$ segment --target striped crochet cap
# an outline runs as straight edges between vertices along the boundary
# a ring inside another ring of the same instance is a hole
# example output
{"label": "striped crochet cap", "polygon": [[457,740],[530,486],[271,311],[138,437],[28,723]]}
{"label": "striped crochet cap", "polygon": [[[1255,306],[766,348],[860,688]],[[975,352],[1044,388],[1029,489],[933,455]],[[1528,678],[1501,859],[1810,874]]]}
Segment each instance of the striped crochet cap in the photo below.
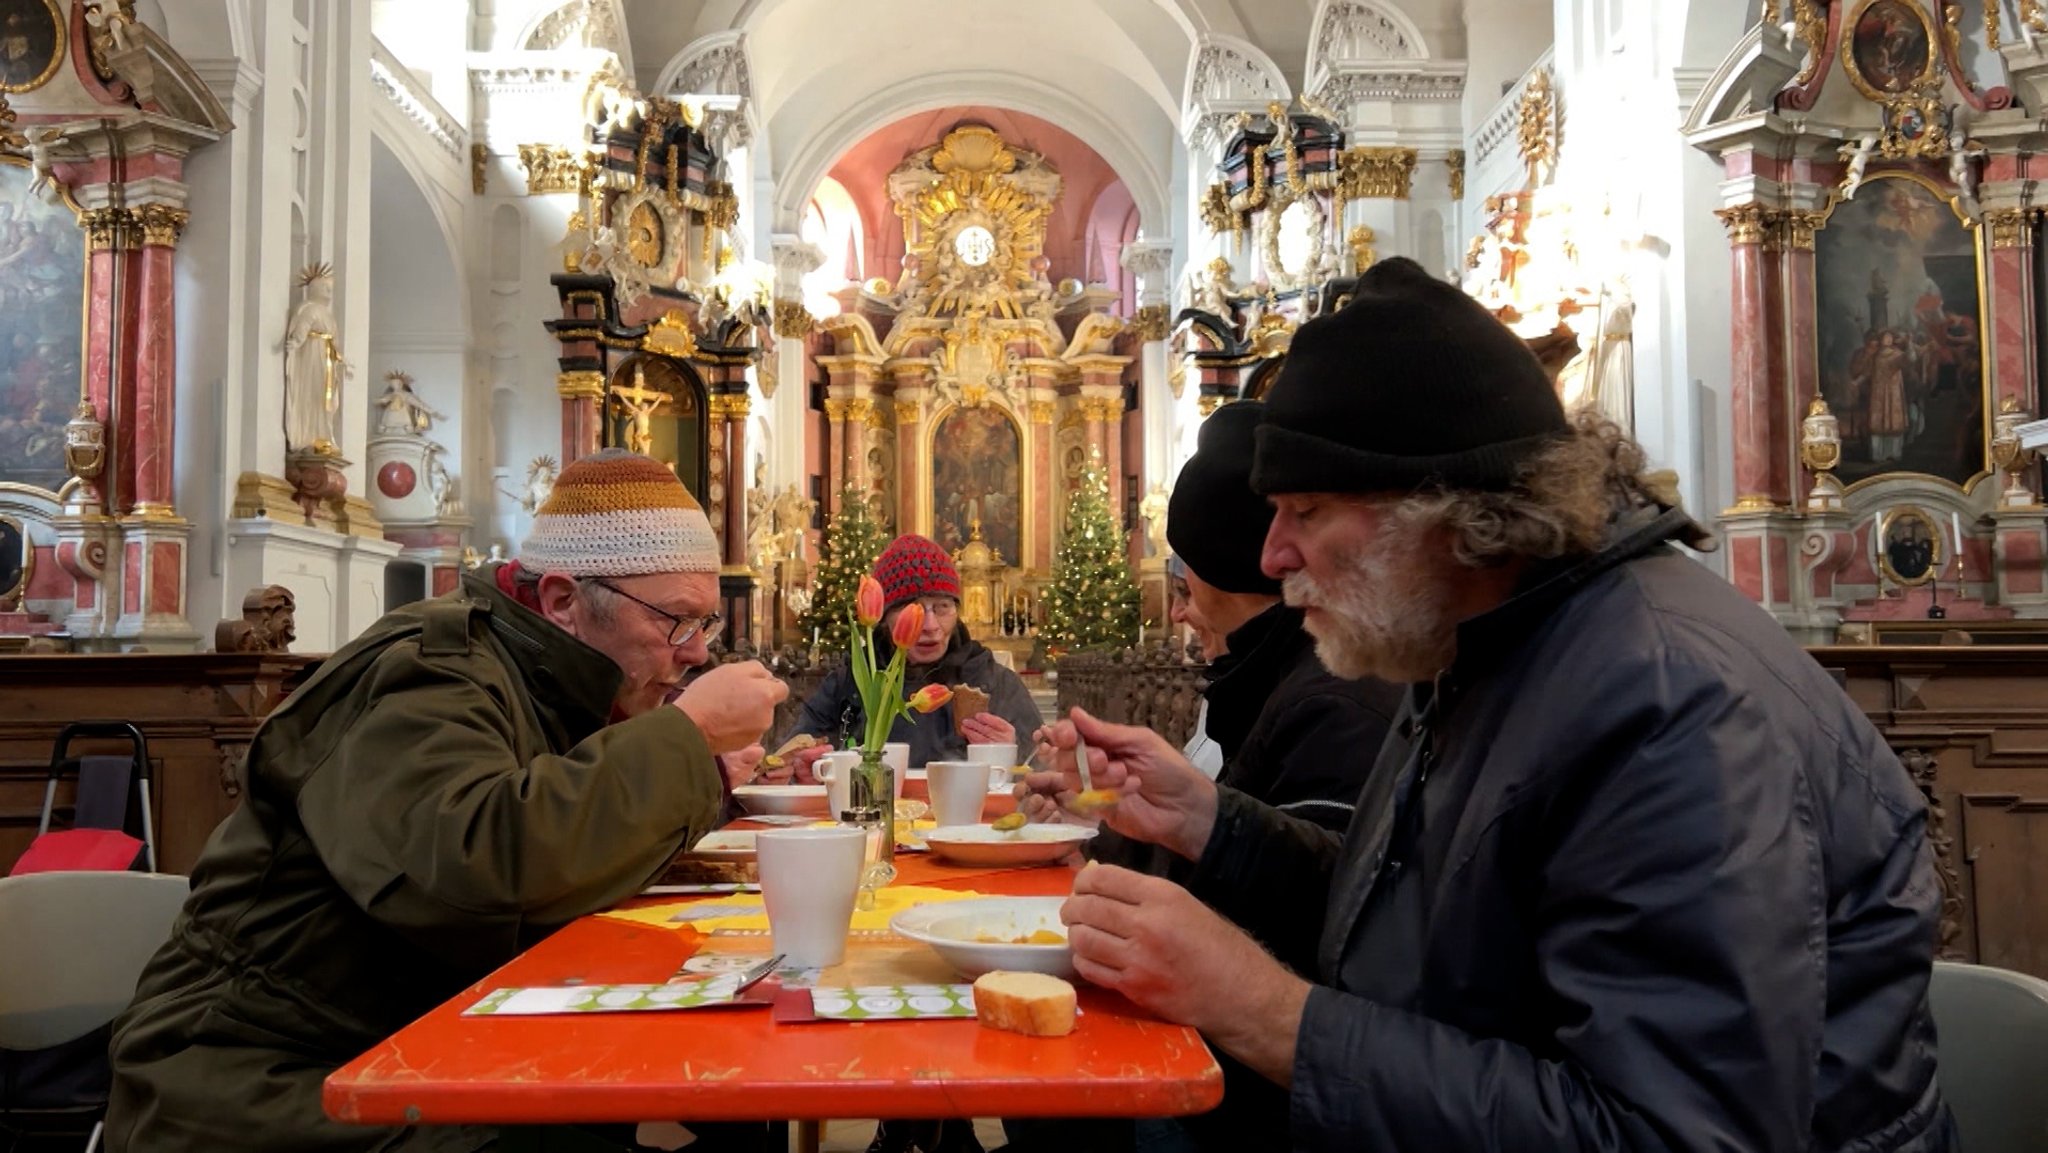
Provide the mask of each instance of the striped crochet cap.
{"label": "striped crochet cap", "polygon": [[958,599],[961,594],[959,577],[953,562],[939,545],[922,535],[904,534],[890,543],[875,563],[874,574],[884,590],[885,610],[929,595],[945,595]]}
{"label": "striped crochet cap", "polygon": [[602,450],[571,463],[558,475],[549,498],[539,507],[518,559],[524,569],[574,576],[621,576],[662,573],[719,571],[719,549],[706,514],[670,468],[646,456],[615,448]]}

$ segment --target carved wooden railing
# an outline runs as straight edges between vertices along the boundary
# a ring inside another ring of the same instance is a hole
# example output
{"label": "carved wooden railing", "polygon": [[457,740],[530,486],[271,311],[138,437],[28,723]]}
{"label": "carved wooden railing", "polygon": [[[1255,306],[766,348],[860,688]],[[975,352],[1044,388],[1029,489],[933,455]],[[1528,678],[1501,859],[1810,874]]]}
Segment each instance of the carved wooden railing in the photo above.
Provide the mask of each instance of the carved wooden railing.
{"label": "carved wooden railing", "polygon": [[1056,701],[1059,714],[1076,705],[1098,717],[1118,723],[1140,725],[1155,730],[1176,746],[1184,744],[1193,734],[1200,707],[1207,666],[1195,650],[1166,643],[1108,652],[1084,652],[1065,654],[1056,660]]}

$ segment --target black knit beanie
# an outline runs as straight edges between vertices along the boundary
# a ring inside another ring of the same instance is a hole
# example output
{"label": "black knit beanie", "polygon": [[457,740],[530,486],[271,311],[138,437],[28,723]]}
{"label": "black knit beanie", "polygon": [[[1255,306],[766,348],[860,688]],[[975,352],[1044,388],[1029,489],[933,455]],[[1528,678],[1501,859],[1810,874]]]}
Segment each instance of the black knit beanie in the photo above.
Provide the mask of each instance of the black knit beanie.
{"label": "black knit beanie", "polygon": [[1201,424],[1197,451],[1182,468],[1169,501],[1166,536],[1175,554],[1204,582],[1226,592],[1280,595],[1281,585],[1261,572],[1260,561],[1267,532],[1275,513],[1271,505],[1250,487],[1257,429],[1266,406],[1254,400],[1223,405]]}
{"label": "black knit beanie", "polygon": [[1454,489],[1499,490],[1511,486],[1523,461],[1568,434],[1570,427],[1551,381],[1527,346],[1472,298],[1403,257],[1377,263],[1361,277],[1349,306],[1301,325],[1266,402],[1265,421],[1258,431],[1252,485],[1261,495],[1308,492],[1407,492],[1433,485]]}

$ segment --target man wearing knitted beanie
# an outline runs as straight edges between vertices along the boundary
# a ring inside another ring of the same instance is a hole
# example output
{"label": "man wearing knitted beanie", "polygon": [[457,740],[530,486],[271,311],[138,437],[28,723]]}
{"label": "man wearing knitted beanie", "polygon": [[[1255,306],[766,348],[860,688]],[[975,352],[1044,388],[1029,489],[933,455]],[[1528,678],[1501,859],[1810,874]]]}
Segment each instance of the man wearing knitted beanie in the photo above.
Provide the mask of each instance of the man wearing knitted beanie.
{"label": "man wearing knitted beanie", "polygon": [[447,1129],[395,1131],[334,1124],[320,1108],[324,1076],[512,958],[546,932],[633,895],[678,851],[718,822],[724,788],[716,755],[744,753],[767,729],[786,688],[755,663],[717,667],[677,692],[718,625],[717,547],[704,513],[668,468],[648,458],[610,449],[570,464],[537,514],[519,561],[466,575],[458,592],[392,612],[334,655],[260,727],[246,755],[244,795],[193,869],[193,891],[170,939],[144,972],[133,1004],[115,1024],[108,1146],[128,1151],[207,1150],[479,1148],[491,1134]]}
{"label": "man wearing knitted beanie", "polygon": [[1472,300],[1405,260],[1387,260],[1361,277],[1350,306],[1299,328],[1260,427],[1252,481],[1277,507],[1262,559],[1339,675],[1375,674],[1410,687],[1346,835],[1307,824],[1202,778],[1156,735],[1075,714],[1050,732],[1070,788],[1076,726],[1094,751],[1094,784],[1124,791],[1107,823],[1189,859],[1188,887],[1108,866],[1080,873],[1064,911],[1078,973],[1185,1025],[1289,1091],[1289,1142],[1296,1149],[1949,1151],[1956,1137],[1937,1085],[1928,989],[1941,891],[1926,845],[1926,802],[1868,719],[1769,615],[1675,545],[1706,540],[1627,433],[1591,411],[1568,416],[1527,348]]}

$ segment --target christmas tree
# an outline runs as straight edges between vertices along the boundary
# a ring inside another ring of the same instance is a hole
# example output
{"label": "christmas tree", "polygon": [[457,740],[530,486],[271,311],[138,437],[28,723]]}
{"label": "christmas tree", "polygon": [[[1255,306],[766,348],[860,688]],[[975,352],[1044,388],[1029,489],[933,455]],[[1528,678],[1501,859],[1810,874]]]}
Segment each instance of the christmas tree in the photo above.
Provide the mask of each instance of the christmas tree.
{"label": "christmas tree", "polygon": [[860,579],[871,572],[873,564],[887,543],[865,494],[851,484],[842,489],[839,509],[828,525],[822,545],[823,557],[814,580],[811,602],[798,620],[800,636],[814,639],[814,649],[823,652],[844,652],[850,644],[849,624]]}
{"label": "christmas tree", "polygon": [[1045,620],[1042,630],[1049,648],[1060,650],[1134,645],[1139,637],[1139,591],[1128,566],[1128,542],[1111,509],[1106,479],[1097,466],[1086,469],[1069,503],[1065,536],[1056,559],[1053,582],[1045,597]]}

